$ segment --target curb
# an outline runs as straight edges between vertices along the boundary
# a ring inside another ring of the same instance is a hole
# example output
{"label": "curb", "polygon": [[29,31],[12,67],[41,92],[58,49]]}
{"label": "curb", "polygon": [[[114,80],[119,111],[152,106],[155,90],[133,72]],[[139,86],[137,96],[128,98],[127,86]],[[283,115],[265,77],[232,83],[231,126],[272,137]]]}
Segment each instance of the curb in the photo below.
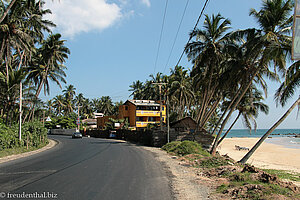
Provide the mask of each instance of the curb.
{"label": "curb", "polygon": [[0,164],[3,163],[14,160],[21,158],[27,157],[33,155],[47,150],[52,148],[58,144],[58,142],[52,139],[48,139],[49,143],[49,144],[40,149],[39,149],[32,151],[19,154],[10,155],[5,157],[0,158]]}

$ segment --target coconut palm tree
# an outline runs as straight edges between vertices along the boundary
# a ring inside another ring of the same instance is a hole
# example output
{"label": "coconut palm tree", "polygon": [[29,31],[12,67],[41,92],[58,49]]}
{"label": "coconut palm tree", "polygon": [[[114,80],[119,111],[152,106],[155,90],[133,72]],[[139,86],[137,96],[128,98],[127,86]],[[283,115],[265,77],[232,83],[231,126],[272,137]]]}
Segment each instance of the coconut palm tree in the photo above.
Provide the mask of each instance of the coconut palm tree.
{"label": "coconut palm tree", "polygon": [[53,102],[54,105],[52,106],[55,108],[56,112],[57,115],[62,114],[63,108],[65,107],[64,103],[64,99],[63,95],[56,95],[58,96],[54,97]]}
{"label": "coconut palm tree", "polygon": [[43,87],[44,87],[44,94],[49,93],[49,87],[48,78],[56,83],[61,87],[60,82],[61,81],[65,83],[64,77],[67,75],[63,71],[67,68],[63,64],[67,59],[70,52],[68,48],[64,44],[66,40],[61,40],[61,34],[55,34],[53,35],[49,35],[47,39],[44,42],[43,40],[41,48],[38,51],[36,57],[35,63],[32,63],[35,67],[34,73],[29,76],[37,84],[37,88],[36,97],[38,97]]}
{"label": "coconut palm tree", "polygon": [[10,11],[3,21],[1,22],[0,27],[0,62],[4,62],[6,66],[6,74],[9,79],[9,75],[8,73],[10,64],[12,67],[13,58],[15,53],[21,57],[22,52],[28,55],[32,50],[32,46],[34,45],[34,41],[29,33],[26,22],[27,16],[26,12],[29,9],[24,8],[24,1],[18,1]]}
{"label": "coconut palm tree", "polygon": [[72,101],[74,97],[76,94],[76,88],[72,85],[67,85],[69,86],[65,86],[65,89],[61,92],[63,92],[66,99]]}
{"label": "coconut palm tree", "polygon": [[102,96],[100,99],[101,108],[101,112],[105,115],[111,115],[113,110],[113,104],[111,98],[108,96]]}
{"label": "coconut palm tree", "polygon": [[13,111],[15,106],[17,106],[16,102],[19,96],[19,90],[20,82],[24,81],[26,74],[23,70],[14,70],[10,65],[9,68],[8,75],[3,72],[0,71],[0,84],[1,88],[0,90],[2,95],[1,96],[1,100],[3,104],[3,110],[6,115],[6,124],[11,124],[12,119],[14,114]]}
{"label": "coconut palm tree", "polygon": [[193,62],[194,66],[191,73],[194,82],[194,86],[201,94],[201,98],[199,103],[200,107],[198,116],[198,120],[199,128],[202,128],[205,124],[201,122],[207,116],[210,109],[210,105],[212,101],[220,101],[215,99],[216,95],[218,92],[219,81],[218,80],[222,72],[221,67],[221,63],[227,56],[222,52],[226,44],[227,38],[226,32],[230,29],[230,25],[231,23],[229,19],[226,19],[219,14],[210,16],[206,15],[205,18],[203,29],[197,29],[189,34],[196,40],[187,44],[186,48],[186,52],[189,59]]}
{"label": "coconut palm tree", "polygon": [[133,98],[134,99],[143,99],[144,93],[144,87],[143,82],[142,82],[138,80],[134,82],[133,83],[133,84],[128,87],[130,87],[129,91],[133,92],[129,95],[132,96]]}
{"label": "coconut palm tree", "polygon": [[[265,0],[262,7],[260,11],[257,12],[255,9],[251,9],[250,14],[254,16],[258,23],[261,28],[260,30],[255,30],[254,33],[257,32],[262,35],[259,37],[252,37],[251,42],[247,42],[247,44],[253,44],[254,49],[259,49],[261,45],[261,51],[257,57],[257,64],[250,67],[251,72],[247,82],[243,87],[240,87],[237,94],[240,93],[239,97],[237,99],[233,104],[229,112],[224,120],[215,140],[211,152],[214,155],[216,151],[218,140],[229,118],[248,89],[252,85],[252,81],[258,76],[261,70],[270,71],[270,66],[273,66],[275,73],[277,70],[284,71],[286,64],[286,58],[291,52],[291,37],[287,35],[291,29],[292,18],[291,14],[292,6],[292,2],[289,0]],[[246,29],[246,31],[240,31],[236,32],[241,35],[239,36],[249,35],[249,33]],[[251,50],[251,48],[247,47]]]}
{"label": "coconut palm tree", "polygon": [[[251,133],[253,123],[255,131],[257,127],[256,120],[256,119],[260,111],[268,115],[269,109],[268,105],[267,105],[262,102],[264,99],[261,92],[256,88],[252,86],[243,97],[241,101],[239,103],[236,109],[239,112],[237,116],[229,128],[223,136],[218,142],[218,146],[220,144],[228,134],[239,118],[242,116],[245,127],[247,127],[250,131]],[[226,103],[227,104],[231,103],[227,101],[228,102],[223,102],[223,106],[227,107]]]}
{"label": "coconut palm tree", "polygon": [[[299,61],[291,65],[287,71],[285,82],[281,85],[277,91],[276,95],[276,99],[281,105],[285,105],[288,99],[291,98],[295,91],[299,90],[300,83],[299,62]],[[294,108],[300,105],[300,94],[299,96],[296,100],[292,105],[280,119],[265,133],[260,139],[251,149],[239,162],[242,163],[246,163],[248,160],[270,134],[283,122],[292,111]]]}
{"label": "coconut palm tree", "polygon": [[168,95],[170,100],[172,103],[172,110],[179,114],[176,116],[181,119],[182,118],[186,115],[187,115],[190,108],[195,97],[192,88],[191,78],[190,78],[187,70],[184,70],[184,68],[180,66],[176,66],[174,70],[171,70],[171,72],[169,80],[169,91]]}

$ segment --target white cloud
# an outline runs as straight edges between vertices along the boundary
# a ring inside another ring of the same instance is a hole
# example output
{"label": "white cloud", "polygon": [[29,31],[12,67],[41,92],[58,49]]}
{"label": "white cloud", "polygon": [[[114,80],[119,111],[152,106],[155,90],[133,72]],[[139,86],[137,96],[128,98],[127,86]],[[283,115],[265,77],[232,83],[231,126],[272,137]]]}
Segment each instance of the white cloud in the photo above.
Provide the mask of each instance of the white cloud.
{"label": "white cloud", "polygon": [[46,17],[57,25],[57,29],[65,36],[73,37],[77,34],[84,32],[95,31],[101,31],[111,26],[123,17],[121,9],[117,4],[113,3],[107,3],[107,0],[65,0],[57,1],[47,0],[46,3],[45,8],[49,8],[52,12],[52,15]]}
{"label": "white cloud", "polygon": [[146,5],[148,7],[152,6],[151,5],[150,0],[142,0],[142,3]]}

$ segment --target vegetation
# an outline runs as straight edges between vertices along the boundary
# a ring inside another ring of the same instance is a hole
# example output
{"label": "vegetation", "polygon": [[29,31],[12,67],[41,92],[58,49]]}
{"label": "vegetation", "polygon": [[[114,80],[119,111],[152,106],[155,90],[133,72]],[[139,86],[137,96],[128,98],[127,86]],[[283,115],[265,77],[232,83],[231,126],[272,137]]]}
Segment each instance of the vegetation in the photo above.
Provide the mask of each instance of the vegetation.
{"label": "vegetation", "polygon": [[[288,100],[297,93],[299,86],[299,61],[295,62],[290,59],[292,42],[291,35],[293,0],[264,0],[259,10],[251,9],[249,15],[256,20],[258,27],[241,30],[232,30],[231,21],[220,14],[206,15],[203,26],[190,32],[191,41],[183,48],[192,66],[190,71],[187,66],[176,66],[170,70],[170,75],[165,75],[161,73],[151,74],[145,82],[138,80],[133,82],[130,86],[131,96],[135,99],[146,99],[159,100],[159,87],[151,83],[168,83],[162,86],[164,99],[168,99],[170,122],[189,116],[196,120],[199,130],[204,129],[216,137],[210,153],[215,156],[217,148],[227,134],[222,139],[220,136],[233,113],[237,113],[237,118],[242,117],[247,128],[251,129],[256,128],[256,118],[260,112],[268,113],[268,107],[263,103],[264,97],[267,93],[267,84],[265,79],[283,82],[276,92],[276,102],[282,106],[286,105]],[[39,98],[41,91],[48,95],[51,81],[62,87],[61,83],[66,83],[65,63],[68,58],[70,51],[59,33],[52,33],[50,28],[56,25],[52,22],[44,19],[45,14],[50,14],[52,10],[44,9],[44,0],[14,0],[12,1],[1,1],[0,8],[0,115],[5,125],[10,127],[19,122],[19,116],[22,115],[21,123],[42,119],[46,116],[50,116],[53,121],[61,123],[65,127],[73,127],[75,113],[82,119],[90,118],[94,112],[101,112],[105,115],[117,115],[118,107],[122,102],[113,103],[109,96],[92,99],[85,98],[82,93],[76,95],[76,88],[72,85],[67,85],[61,94],[44,103]],[[246,162],[263,141],[287,116],[300,102],[299,97],[283,116],[249,152],[240,162]],[[47,123],[48,127],[53,127],[54,122]],[[230,127],[234,127],[234,122]]]}
{"label": "vegetation", "polygon": [[300,173],[286,171],[284,170],[267,169],[261,169],[264,171],[270,174],[276,175],[277,176],[281,179],[292,181],[295,181],[300,182]]}
{"label": "vegetation", "polygon": [[17,126],[7,127],[4,123],[0,122],[0,156],[4,156],[15,153],[22,152],[39,148],[47,144],[48,143],[47,136],[47,129],[42,126],[44,125],[40,122],[34,121],[36,122],[27,122],[23,124],[22,129],[23,136],[23,140],[19,141],[19,127]]}
{"label": "vegetation", "polygon": [[190,141],[186,141],[180,142],[176,141],[167,144],[162,147],[162,149],[170,153],[171,152],[176,154],[182,156],[190,154],[198,154],[206,156],[209,156],[209,153],[202,149],[202,146],[196,142]]}
{"label": "vegetation", "polygon": [[[291,51],[292,41],[291,34],[293,18],[293,0],[264,0],[260,10],[251,9],[249,15],[255,19],[259,28],[250,28],[243,30],[234,30],[230,27],[231,21],[220,14],[209,16],[205,14],[204,26],[189,33],[192,39],[186,46],[185,51],[192,66],[190,72],[182,66],[175,66],[170,72],[170,76],[159,73],[150,76],[150,80],[143,82],[139,80],[130,85],[131,97],[139,99],[153,99],[158,100],[158,86],[151,83],[164,82],[168,84],[163,86],[164,95],[168,97],[169,112],[170,122],[189,116],[196,120],[199,130],[203,129],[216,136],[210,153],[215,156],[217,148],[238,119],[242,117],[246,127],[250,129],[256,129],[256,119],[260,112],[268,113],[268,106],[263,103],[264,98],[267,94],[267,78],[274,81],[281,81],[282,84],[277,91],[275,99],[282,106],[286,105],[287,100],[297,93],[299,86],[299,61],[295,62],[291,60]],[[265,135],[261,142],[277,127],[300,102],[299,97],[285,114]],[[220,137],[233,113],[237,113],[237,117],[223,138]],[[245,163],[261,143],[258,143],[241,162]],[[286,65],[292,62],[291,66]]]}
{"label": "vegetation", "polygon": [[[196,168],[198,176],[203,176],[207,177],[202,182],[209,182],[210,187],[216,188],[216,195],[221,195],[220,199],[269,199],[275,196],[272,195],[280,195],[284,197],[283,199],[296,199],[300,197],[299,188],[296,186],[284,181],[300,181],[298,173],[292,173],[280,170],[275,170],[267,169],[261,170],[252,166],[235,163],[235,161],[225,156],[212,156],[208,153],[198,148],[200,145],[194,142],[186,141],[183,142],[177,141],[166,144],[162,148],[162,149],[173,155],[174,154],[180,157],[177,159],[183,162],[182,166],[188,166]],[[212,187],[212,182],[206,180],[208,178],[215,180],[217,180],[213,183],[218,185]],[[197,178],[198,182],[202,178]],[[221,177],[223,181],[219,183]]]}

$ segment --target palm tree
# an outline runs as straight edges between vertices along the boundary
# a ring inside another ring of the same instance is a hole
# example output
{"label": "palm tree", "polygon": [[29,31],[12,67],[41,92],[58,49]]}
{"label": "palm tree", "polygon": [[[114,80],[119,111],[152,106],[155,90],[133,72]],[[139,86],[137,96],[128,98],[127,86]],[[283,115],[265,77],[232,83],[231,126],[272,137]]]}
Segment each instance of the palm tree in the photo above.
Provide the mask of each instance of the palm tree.
{"label": "palm tree", "polygon": [[64,46],[65,40],[61,40],[61,34],[55,34],[53,35],[49,35],[47,39],[41,43],[42,45],[38,52],[36,56],[35,69],[33,74],[28,77],[32,78],[34,82],[38,85],[36,95],[38,97],[43,86],[45,94],[49,92],[49,87],[48,78],[57,83],[61,88],[60,81],[65,82],[64,78],[66,75],[64,72],[65,66],[62,65],[67,59],[70,52],[68,48]]}
{"label": "palm tree", "polygon": [[[266,114],[268,114],[269,110],[269,106],[260,101],[264,100],[264,99],[261,92],[257,90],[254,86],[251,87],[243,97],[241,101],[239,103],[236,109],[237,109],[239,113],[229,128],[223,136],[218,142],[219,146],[220,144],[228,134],[239,118],[241,117],[242,115],[244,124],[250,131],[251,132],[252,128],[251,121],[254,125],[254,129],[256,130],[257,125],[255,120],[257,117],[259,113],[258,112],[260,111]],[[226,107],[230,102],[223,102],[224,106]]]}
{"label": "palm tree", "polygon": [[56,95],[58,96],[54,97],[53,102],[54,105],[52,106],[55,108],[56,112],[57,115],[62,114],[63,108],[65,107],[64,102],[64,97],[61,95]]}
{"label": "palm tree", "polygon": [[[33,39],[29,33],[25,19],[26,19],[26,11],[29,9],[24,8],[24,1],[18,1],[10,11],[7,16],[3,19],[0,25],[0,61],[6,63],[6,74],[9,79],[9,75],[8,73],[9,69],[9,65],[11,65],[13,60],[13,54],[15,53],[21,57],[22,52],[27,55],[33,50],[31,50],[34,43]],[[22,63],[22,58],[21,61]]]}
{"label": "palm tree", "polygon": [[[290,15],[292,7],[292,4],[290,0],[285,1],[283,0],[265,0],[261,9],[258,13],[255,9],[251,9],[250,14],[254,16],[257,20],[261,28],[258,32],[261,36],[251,38],[253,46],[258,51],[261,45],[261,51],[256,58],[257,58],[257,64],[252,66],[248,64],[249,69],[251,69],[249,78],[245,85],[238,90],[237,94],[241,93],[239,97],[231,107],[231,109],[224,120],[217,136],[213,145],[211,152],[214,155],[216,151],[217,142],[229,118],[248,89],[252,85],[252,81],[258,76],[261,70],[270,71],[268,67],[272,64],[276,73],[277,69],[284,70],[286,63],[286,58],[291,52],[291,37],[285,34],[290,32],[291,28],[292,16]],[[249,31],[240,31],[236,33],[243,35],[245,34],[249,36],[254,35]],[[252,32],[256,32],[258,31],[252,31]]]}
{"label": "palm tree", "polygon": [[[198,117],[198,123],[200,129],[206,124],[202,121],[208,117],[211,113],[210,105],[213,100],[216,106],[220,100],[219,98],[214,98],[217,96],[218,92],[219,81],[218,80],[222,72],[221,68],[221,63],[225,58],[226,54],[223,54],[223,50],[226,44],[227,38],[225,34],[230,28],[231,23],[229,19],[225,19],[220,14],[211,16],[210,18],[207,14],[205,17],[204,25],[203,29],[197,29],[189,34],[197,40],[191,42],[187,44],[186,51],[188,58],[195,64],[191,73],[194,83],[194,87],[197,91],[201,91],[201,103],[199,103],[200,107]],[[216,108],[214,106],[214,111]]]}
{"label": "palm tree", "polygon": [[104,115],[111,115],[113,110],[113,104],[111,98],[108,96],[102,96],[100,99],[101,106],[101,110]]}
{"label": "palm tree", "polygon": [[10,65],[9,68],[8,75],[0,71],[0,76],[1,96],[3,99],[1,100],[3,104],[4,113],[6,113],[6,124],[11,124],[13,112],[16,101],[18,98],[19,90],[19,86],[20,82],[24,81],[26,74],[23,70],[14,70]]}
{"label": "palm tree", "polygon": [[144,87],[143,82],[142,82],[138,80],[134,82],[133,83],[133,84],[129,86],[131,88],[128,90],[132,92],[130,96],[133,96],[133,99],[143,99],[144,93],[143,95],[144,91]]}
{"label": "palm tree", "polygon": [[64,87],[66,88],[63,90],[63,94],[64,93],[66,99],[69,100],[71,100],[71,102],[76,94],[76,89],[73,85],[69,85]]}
{"label": "palm tree", "polygon": [[[287,73],[285,82],[281,85],[277,91],[276,96],[277,101],[281,103],[282,106],[284,106],[289,98],[290,98],[299,87],[300,83],[299,62],[299,61],[289,67]],[[264,141],[286,118],[292,111],[295,107],[300,105],[300,95],[298,98],[280,119],[263,135],[260,139],[251,149],[239,162],[242,163],[246,163],[248,160]]]}
{"label": "palm tree", "polygon": [[192,89],[191,78],[190,78],[187,70],[184,70],[184,68],[180,66],[176,66],[174,70],[171,70],[169,85],[169,91],[168,95],[170,100],[171,101],[173,106],[173,110],[177,113],[178,113],[177,117],[179,118],[183,118],[188,112],[195,97]]}
{"label": "palm tree", "polygon": [[53,109],[54,104],[53,99],[51,99],[47,101],[45,105],[46,111],[46,116],[51,116],[53,112],[52,107]]}

